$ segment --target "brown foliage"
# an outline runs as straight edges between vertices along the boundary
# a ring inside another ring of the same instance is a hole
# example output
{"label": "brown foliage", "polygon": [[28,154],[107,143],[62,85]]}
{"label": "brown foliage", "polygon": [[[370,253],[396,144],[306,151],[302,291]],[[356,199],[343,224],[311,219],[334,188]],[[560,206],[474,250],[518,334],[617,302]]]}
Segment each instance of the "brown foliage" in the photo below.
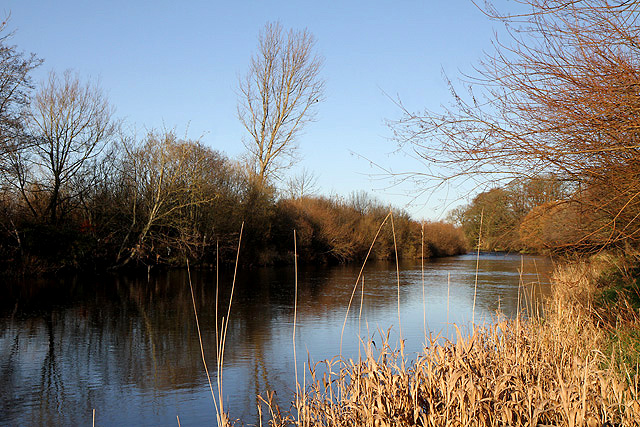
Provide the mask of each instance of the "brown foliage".
{"label": "brown foliage", "polygon": [[[296,229],[298,240],[298,252],[308,259],[340,262],[363,259],[367,252],[380,226],[391,209],[380,204],[374,200],[363,200],[363,194],[349,201],[319,197],[307,197],[279,200],[277,217],[289,219],[280,225],[289,229]],[[466,252],[466,246],[461,231],[450,224],[436,222],[424,224],[425,256],[447,256]],[[421,224],[411,219],[406,213],[394,211],[395,236],[399,258],[419,258],[421,254]],[[392,226],[388,224],[382,230],[373,248],[371,256],[375,259],[391,259],[395,256]]]}
{"label": "brown foliage", "polygon": [[583,224],[580,220],[581,216],[577,205],[572,203],[559,201],[546,203],[531,210],[521,222],[519,232],[522,243],[526,248],[539,252],[543,252],[549,250],[567,249],[572,248],[572,242],[576,242],[580,240]]}
{"label": "brown foliage", "polygon": [[449,223],[443,222],[428,222],[424,224],[424,234],[425,246],[429,251],[429,255],[437,257],[457,255],[468,251],[468,247],[462,230]]}
{"label": "brown foliage", "polygon": [[483,177],[489,181],[547,174],[555,176],[571,188],[571,198],[587,216],[580,217],[586,232],[567,243],[589,249],[625,243],[637,244],[640,240],[640,167],[637,123],[640,103],[638,88],[640,84],[639,4],[635,2],[610,2],[606,0],[563,1],[557,0],[524,0],[530,12],[513,16],[501,14],[489,6],[485,13],[505,26],[508,43],[496,38],[493,52],[486,54],[473,76],[463,83],[468,91],[466,95],[451,85],[454,96],[452,107],[441,112],[407,113],[395,126],[399,140],[418,150],[428,162],[439,166],[444,179],[466,176]]}
{"label": "brown foliage", "polygon": [[[366,252],[374,235],[380,223],[384,218],[364,215],[353,208],[334,199],[304,197],[293,200],[281,200],[278,205],[279,209],[287,211],[292,221],[292,226],[296,229],[299,240],[299,252],[321,260],[334,260],[342,262],[352,260]],[[378,254],[384,250],[381,245],[377,250]]]}

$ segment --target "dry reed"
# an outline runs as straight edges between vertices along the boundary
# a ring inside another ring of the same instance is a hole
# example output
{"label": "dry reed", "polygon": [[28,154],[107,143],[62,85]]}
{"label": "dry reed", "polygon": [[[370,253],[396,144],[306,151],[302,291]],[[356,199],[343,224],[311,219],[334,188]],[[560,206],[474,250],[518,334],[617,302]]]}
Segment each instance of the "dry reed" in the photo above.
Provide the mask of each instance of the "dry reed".
{"label": "dry reed", "polygon": [[[215,299],[216,333],[216,356],[217,378],[217,398],[214,392],[209,371],[207,366],[201,334],[194,293],[192,284],[188,258],[186,262],[188,278],[197,330],[202,362],[207,378],[216,414],[217,423],[219,427],[229,426],[232,425],[227,414],[224,410],[223,392],[222,385],[222,378],[227,331],[231,311],[237,274],[237,270],[244,227],[244,221],[241,226],[237,249],[234,271],[226,318],[222,318],[220,329],[220,333],[218,333],[218,302],[219,286],[218,263],[218,254],[216,254],[216,295]],[[180,424],[179,418],[177,415],[178,424]]]}
{"label": "dry reed", "polygon": [[455,326],[457,336],[454,341],[431,335],[418,359],[407,365],[401,351],[390,346],[388,334],[383,334],[383,348],[375,351],[371,341],[365,345],[365,356],[356,361],[337,358],[321,362],[309,368],[310,379],[296,416],[272,410],[270,424],[274,426],[520,426],[640,426],[640,401],[636,390],[616,372],[601,351],[605,336],[597,321],[588,311],[594,292],[592,275],[587,274],[585,265],[572,265],[556,271],[553,295],[546,304],[544,317],[511,318],[497,317],[492,325],[483,327],[475,326],[465,333]]}
{"label": "dry reed", "polygon": [[344,332],[348,318],[349,313],[358,284],[363,273],[367,262],[380,233],[383,227],[389,218],[393,213],[389,212],[380,225],[370,245],[366,256],[364,260],[358,276],[356,279],[354,286],[347,308],[341,332],[340,339],[340,354],[342,354],[342,345]]}

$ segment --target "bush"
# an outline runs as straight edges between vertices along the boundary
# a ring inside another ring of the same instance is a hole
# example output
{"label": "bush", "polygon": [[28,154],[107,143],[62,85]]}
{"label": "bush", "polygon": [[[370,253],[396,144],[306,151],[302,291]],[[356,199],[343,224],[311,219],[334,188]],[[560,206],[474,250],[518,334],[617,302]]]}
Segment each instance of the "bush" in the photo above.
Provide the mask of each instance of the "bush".
{"label": "bush", "polygon": [[[389,218],[381,230],[380,227],[391,210],[374,201],[364,203],[361,194],[357,199],[357,205],[352,202],[346,202],[336,198],[306,197],[295,199],[283,199],[278,202],[276,208],[276,217],[279,218],[277,236],[284,244],[281,250],[291,250],[291,230],[295,229],[297,233],[298,252],[305,261],[338,262],[361,260],[365,258],[380,228],[379,234],[369,256],[374,259],[393,259],[395,255],[393,230]],[[424,232],[425,244],[425,257],[454,255],[466,252],[467,248],[462,231],[450,224],[438,222],[425,224]],[[398,255],[401,259],[419,258],[421,254],[421,224],[413,220],[404,212],[395,210],[393,214],[393,225]]]}

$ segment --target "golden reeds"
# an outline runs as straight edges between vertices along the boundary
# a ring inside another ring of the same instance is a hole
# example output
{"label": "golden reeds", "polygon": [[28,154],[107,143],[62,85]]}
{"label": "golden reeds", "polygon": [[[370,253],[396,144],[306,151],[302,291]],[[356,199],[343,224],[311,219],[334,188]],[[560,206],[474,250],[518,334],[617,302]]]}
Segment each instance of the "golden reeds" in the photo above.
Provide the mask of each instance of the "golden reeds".
{"label": "golden reeds", "polygon": [[270,421],[271,425],[360,426],[576,426],[599,427],[605,425],[640,426],[640,402],[638,394],[610,365],[601,351],[604,338],[603,331],[585,309],[592,294],[592,282],[582,266],[574,265],[558,271],[555,276],[553,295],[547,303],[545,317],[511,318],[498,317],[493,324],[484,327],[474,326],[465,334],[456,325],[456,340],[449,340],[438,336],[429,338],[422,353],[407,368],[400,349],[392,349],[387,334],[382,334],[383,341],[380,349],[374,351],[375,344],[370,341],[365,345],[365,356],[356,361],[337,358],[319,363],[309,369],[311,381],[304,391],[303,407],[298,408],[298,417],[278,415]]}

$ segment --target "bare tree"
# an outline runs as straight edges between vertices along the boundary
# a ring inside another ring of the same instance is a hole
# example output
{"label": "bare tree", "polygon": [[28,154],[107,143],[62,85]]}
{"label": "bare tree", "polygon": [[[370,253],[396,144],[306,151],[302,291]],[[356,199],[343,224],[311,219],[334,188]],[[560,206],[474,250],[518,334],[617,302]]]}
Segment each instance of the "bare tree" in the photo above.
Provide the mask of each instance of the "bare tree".
{"label": "bare tree", "polygon": [[319,75],[324,60],[314,52],[315,38],[306,30],[298,31],[290,30],[284,33],[280,23],[271,23],[266,25],[259,36],[259,51],[252,57],[247,75],[239,81],[240,100],[238,106],[238,117],[250,135],[244,142],[249,154],[248,160],[259,184],[277,177],[280,170],[291,165],[296,153],[296,139],[303,126],[314,118],[314,106],[323,98],[324,82]]}
{"label": "bare tree", "polygon": [[129,230],[124,239],[118,257],[118,263],[125,264],[134,259],[144,259],[156,255],[156,261],[172,256],[171,249],[178,249],[184,252],[203,243],[196,226],[199,219],[197,209],[212,202],[217,197],[216,180],[217,168],[223,167],[223,159],[216,153],[202,146],[199,142],[178,139],[173,131],[149,132],[141,143],[128,139],[123,141],[126,157],[123,162],[122,173],[126,184],[130,191],[132,221]]}
{"label": "bare tree", "polygon": [[79,181],[87,166],[99,156],[106,144],[110,142],[117,126],[112,119],[113,111],[101,90],[96,86],[89,83],[83,84],[76,75],[67,70],[62,76],[58,76],[55,72],[51,72],[48,79],[34,98],[30,120],[30,131],[34,138],[33,156],[31,160],[39,185],[46,193],[48,201],[45,214],[51,223],[56,223],[61,213],[61,205],[77,197],[77,189],[73,189],[70,183]]}
{"label": "bare tree", "polygon": [[17,50],[16,46],[8,45],[13,33],[7,33],[6,28],[8,17],[0,24],[0,170],[5,171],[8,166],[7,157],[15,152],[24,145],[26,137],[24,133],[24,126],[28,111],[29,97],[32,86],[29,73],[35,68],[40,65],[42,61],[32,54],[27,56]]}
{"label": "bare tree", "polygon": [[454,179],[461,176],[493,180],[533,177],[546,175],[558,177],[572,192],[571,200],[584,215],[584,234],[569,244],[590,248],[618,242],[640,241],[640,127],[640,48],[639,3],[602,0],[563,1],[559,0],[522,0],[532,12],[522,15],[501,15],[490,6],[485,11],[488,16],[505,24],[508,41],[496,37],[493,52],[486,55],[473,75],[462,78],[463,90],[449,81],[453,96],[452,105],[439,111],[405,112],[404,117],[393,125],[400,143],[418,153],[436,172],[424,178]]}
{"label": "bare tree", "polygon": [[304,167],[301,172],[287,180],[285,194],[292,199],[299,199],[311,195],[317,191],[318,176],[312,171]]}

